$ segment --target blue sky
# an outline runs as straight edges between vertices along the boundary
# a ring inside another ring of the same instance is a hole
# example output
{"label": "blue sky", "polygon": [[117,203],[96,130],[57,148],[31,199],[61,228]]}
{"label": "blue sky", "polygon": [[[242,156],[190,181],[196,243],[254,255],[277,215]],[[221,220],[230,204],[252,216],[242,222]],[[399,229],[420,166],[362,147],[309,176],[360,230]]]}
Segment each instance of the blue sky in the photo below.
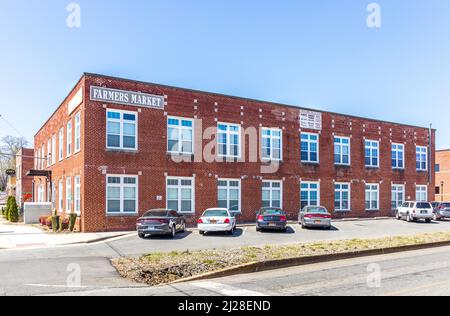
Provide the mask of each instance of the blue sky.
{"label": "blue sky", "polygon": [[[389,0],[377,1],[382,7],[382,29],[370,29],[366,25],[368,0],[190,0],[74,0],[0,0],[0,94],[0,113],[31,141],[35,133],[65,97],[84,71],[291,104],[423,126],[432,123],[438,130],[438,148],[450,148],[450,50],[450,0]],[[66,5],[76,1],[81,7],[81,28],[71,29],[66,26]],[[0,120],[0,136],[18,133]]]}

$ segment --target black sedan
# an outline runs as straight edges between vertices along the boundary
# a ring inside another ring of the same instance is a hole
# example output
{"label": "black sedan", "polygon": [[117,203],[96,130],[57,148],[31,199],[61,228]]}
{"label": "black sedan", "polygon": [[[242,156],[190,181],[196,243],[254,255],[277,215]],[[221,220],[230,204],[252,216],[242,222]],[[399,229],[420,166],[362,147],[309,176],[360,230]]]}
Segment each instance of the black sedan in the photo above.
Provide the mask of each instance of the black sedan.
{"label": "black sedan", "polygon": [[178,232],[184,232],[186,229],[186,221],[184,216],[175,211],[171,210],[163,209],[154,209],[156,210],[151,210],[145,213],[142,217],[137,220],[137,229],[139,238],[145,238],[148,234],[148,236],[157,235],[167,235],[174,238]]}
{"label": "black sedan", "polygon": [[257,220],[256,229],[257,231],[270,230],[277,230],[285,232],[287,231],[287,215],[282,209],[278,208],[261,208],[257,213]]}

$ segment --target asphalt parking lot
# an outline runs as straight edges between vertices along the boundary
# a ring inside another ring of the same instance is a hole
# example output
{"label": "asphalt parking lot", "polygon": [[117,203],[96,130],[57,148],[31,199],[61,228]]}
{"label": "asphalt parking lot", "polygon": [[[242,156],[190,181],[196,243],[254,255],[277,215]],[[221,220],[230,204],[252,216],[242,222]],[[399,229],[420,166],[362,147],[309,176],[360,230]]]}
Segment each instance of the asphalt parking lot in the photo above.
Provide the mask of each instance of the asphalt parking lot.
{"label": "asphalt parking lot", "polygon": [[331,231],[319,229],[303,229],[297,224],[289,225],[288,233],[276,232],[256,232],[255,226],[239,227],[233,236],[221,233],[212,233],[202,237],[197,230],[191,230],[178,234],[176,238],[172,239],[165,237],[153,237],[141,239],[136,236],[118,240],[108,244],[122,256],[139,255],[146,253],[192,250],[232,248],[244,246],[258,246],[274,244],[286,244],[349,239],[391,237],[389,236],[412,235],[433,232],[450,231],[450,221],[434,222],[427,224],[423,222],[408,223],[404,221],[398,221],[394,219],[379,220],[353,221],[346,222],[338,221],[333,223],[333,227]]}

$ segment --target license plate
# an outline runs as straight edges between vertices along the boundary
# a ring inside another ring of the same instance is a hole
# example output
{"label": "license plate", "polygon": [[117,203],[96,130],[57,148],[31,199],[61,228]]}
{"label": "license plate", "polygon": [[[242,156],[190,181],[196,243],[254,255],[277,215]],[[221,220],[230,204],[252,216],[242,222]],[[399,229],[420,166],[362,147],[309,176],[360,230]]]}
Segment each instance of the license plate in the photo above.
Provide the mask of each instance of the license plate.
{"label": "license plate", "polygon": [[217,224],[217,220],[212,220],[211,219],[210,224]]}
{"label": "license plate", "polygon": [[421,214],[428,214],[428,212],[426,211],[421,211]]}
{"label": "license plate", "polygon": [[269,227],[274,227],[277,225],[274,223],[269,223]]}
{"label": "license plate", "polygon": [[316,220],[315,223],[321,223],[323,221],[319,220]]}

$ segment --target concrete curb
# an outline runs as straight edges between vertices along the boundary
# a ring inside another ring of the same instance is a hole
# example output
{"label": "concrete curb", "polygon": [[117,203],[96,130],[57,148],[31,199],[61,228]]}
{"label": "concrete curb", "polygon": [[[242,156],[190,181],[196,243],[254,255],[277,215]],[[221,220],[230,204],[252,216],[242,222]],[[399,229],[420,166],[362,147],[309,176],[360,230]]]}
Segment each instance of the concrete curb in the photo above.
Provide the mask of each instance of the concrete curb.
{"label": "concrete curb", "polygon": [[418,250],[450,246],[450,241],[443,241],[445,242],[440,242],[403,246],[389,248],[368,250],[315,256],[291,258],[287,259],[273,260],[262,262],[254,262],[213,272],[191,277],[185,278],[169,283],[170,284],[176,284],[194,281],[206,280],[211,279],[243,274],[259,272],[291,267],[342,260],[381,255],[397,253]]}

